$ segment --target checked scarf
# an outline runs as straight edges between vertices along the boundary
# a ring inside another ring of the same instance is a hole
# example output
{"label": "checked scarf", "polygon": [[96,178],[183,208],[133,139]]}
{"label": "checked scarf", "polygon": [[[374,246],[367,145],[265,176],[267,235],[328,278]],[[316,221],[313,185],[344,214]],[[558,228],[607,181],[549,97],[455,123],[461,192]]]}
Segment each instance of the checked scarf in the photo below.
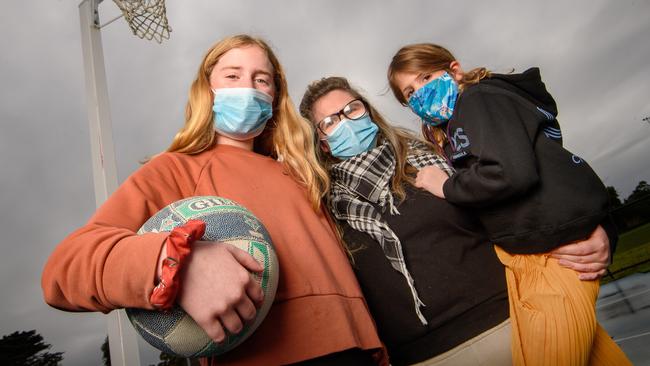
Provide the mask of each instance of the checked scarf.
{"label": "checked scarf", "polygon": [[[330,171],[332,179],[332,184],[330,194],[330,208],[334,216],[339,220],[344,220],[354,229],[368,234],[378,242],[392,267],[405,277],[413,297],[416,313],[423,324],[428,324],[419,307],[426,306],[420,299],[415,288],[413,279],[407,269],[400,240],[383,219],[382,214],[388,205],[390,215],[398,214],[390,188],[390,183],[396,169],[396,160],[392,147],[386,142],[368,151],[333,165]],[[431,152],[424,144],[414,141],[410,141],[407,162],[414,167],[418,169],[431,165],[437,166],[449,175],[453,174],[453,169],[448,165],[445,159]],[[382,212],[376,209],[375,205],[379,206]]]}

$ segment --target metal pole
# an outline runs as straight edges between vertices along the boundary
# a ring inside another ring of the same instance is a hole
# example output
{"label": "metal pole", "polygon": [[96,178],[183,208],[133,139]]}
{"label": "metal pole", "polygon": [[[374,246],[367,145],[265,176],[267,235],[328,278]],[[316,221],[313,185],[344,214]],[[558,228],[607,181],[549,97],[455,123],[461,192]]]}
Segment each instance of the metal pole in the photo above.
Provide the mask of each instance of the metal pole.
{"label": "metal pole", "polygon": [[[98,208],[118,186],[109,104],[101,36],[99,28],[98,5],[103,0],[84,0],[79,5],[82,47],[84,61],[85,83],[90,134],[96,204]],[[140,366],[137,336],[124,311],[114,311],[107,315],[109,347],[112,365],[121,366]]]}

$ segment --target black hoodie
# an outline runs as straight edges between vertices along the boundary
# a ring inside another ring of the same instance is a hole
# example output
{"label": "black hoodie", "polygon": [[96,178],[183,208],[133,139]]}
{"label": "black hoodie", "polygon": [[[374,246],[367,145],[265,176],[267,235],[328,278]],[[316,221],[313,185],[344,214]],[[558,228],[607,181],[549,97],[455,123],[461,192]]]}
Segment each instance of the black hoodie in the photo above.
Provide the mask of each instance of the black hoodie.
{"label": "black hoodie", "polygon": [[608,195],[602,181],[584,160],[563,148],[555,101],[547,91],[537,68],[531,68],[523,73],[506,75],[496,74],[468,87],[461,93],[447,128],[449,142],[446,153],[458,171],[442,187],[448,202],[476,209],[492,241],[512,253],[526,254],[546,252],[569,242],[586,238],[608,215]]}

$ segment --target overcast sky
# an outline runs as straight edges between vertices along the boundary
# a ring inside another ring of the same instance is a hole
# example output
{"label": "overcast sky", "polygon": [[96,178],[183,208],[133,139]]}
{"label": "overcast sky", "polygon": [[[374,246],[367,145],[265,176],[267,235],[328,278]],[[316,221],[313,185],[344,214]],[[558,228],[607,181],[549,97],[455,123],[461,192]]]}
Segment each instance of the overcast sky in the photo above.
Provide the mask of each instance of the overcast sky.
{"label": "overcast sky", "polygon": [[[166,149],[182,122],[188,88],[204,53],[218,38],[237,33],[248,33],[268,39],[286,70],[294,103],[298,103],[307,83],[322,76],[345,75],[393,122],[417,130],[418,120],[386,93],[385,71],[392,55],[403,44],[434,41],[451,49],[464,67],[485,66],[497,72],[522,71],[531,66],[540,66],[545,83],[557,100],[566,146],[590,162],[607,185],[614,185],[625,198],[640,180],[650,180],[650,123],[641,120],[650,115],[650,20],[650,1],[554,0],[535,1],[338,1],[168,0],[168,18],[174,32],[162,45],[134,37],[123,19],[102,29],[119,178],[123,180],[138,167],[138,160]],[[0,19],[0,202],[2,209],[0,213],[0,336],[19,330],[37,329],[56,350],[65,352],[65,365],[91,365],[100,363],[100,346],[106,333],[102,314],[72,314],[53,310],[43,303],[40,287],[40,273],[47,256],[66,235],[84,223],[95,210],[77,1],[44,1],[4,1]],[[120,13],[111,1],[103,1],[99,11],[105,22]]]}

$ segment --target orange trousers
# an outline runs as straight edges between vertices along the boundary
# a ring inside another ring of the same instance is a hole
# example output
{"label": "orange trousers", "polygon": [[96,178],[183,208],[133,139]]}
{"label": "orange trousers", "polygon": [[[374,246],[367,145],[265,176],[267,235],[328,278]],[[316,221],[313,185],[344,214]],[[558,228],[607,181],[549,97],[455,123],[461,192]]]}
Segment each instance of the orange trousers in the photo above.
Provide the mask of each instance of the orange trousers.
{"label": "orange trousers", "polygon": [[512,345],[513,365],[521,366],[542,365],[546,366],[611,365],[632,365],[627,357],[596,320],[595,305],[599,290],[599,281],[580,281],[575,271],[561,266],[547,254],[519,255],[512,255],[495,245],[495,250],[500,260],[505,266],[512,330]]}

